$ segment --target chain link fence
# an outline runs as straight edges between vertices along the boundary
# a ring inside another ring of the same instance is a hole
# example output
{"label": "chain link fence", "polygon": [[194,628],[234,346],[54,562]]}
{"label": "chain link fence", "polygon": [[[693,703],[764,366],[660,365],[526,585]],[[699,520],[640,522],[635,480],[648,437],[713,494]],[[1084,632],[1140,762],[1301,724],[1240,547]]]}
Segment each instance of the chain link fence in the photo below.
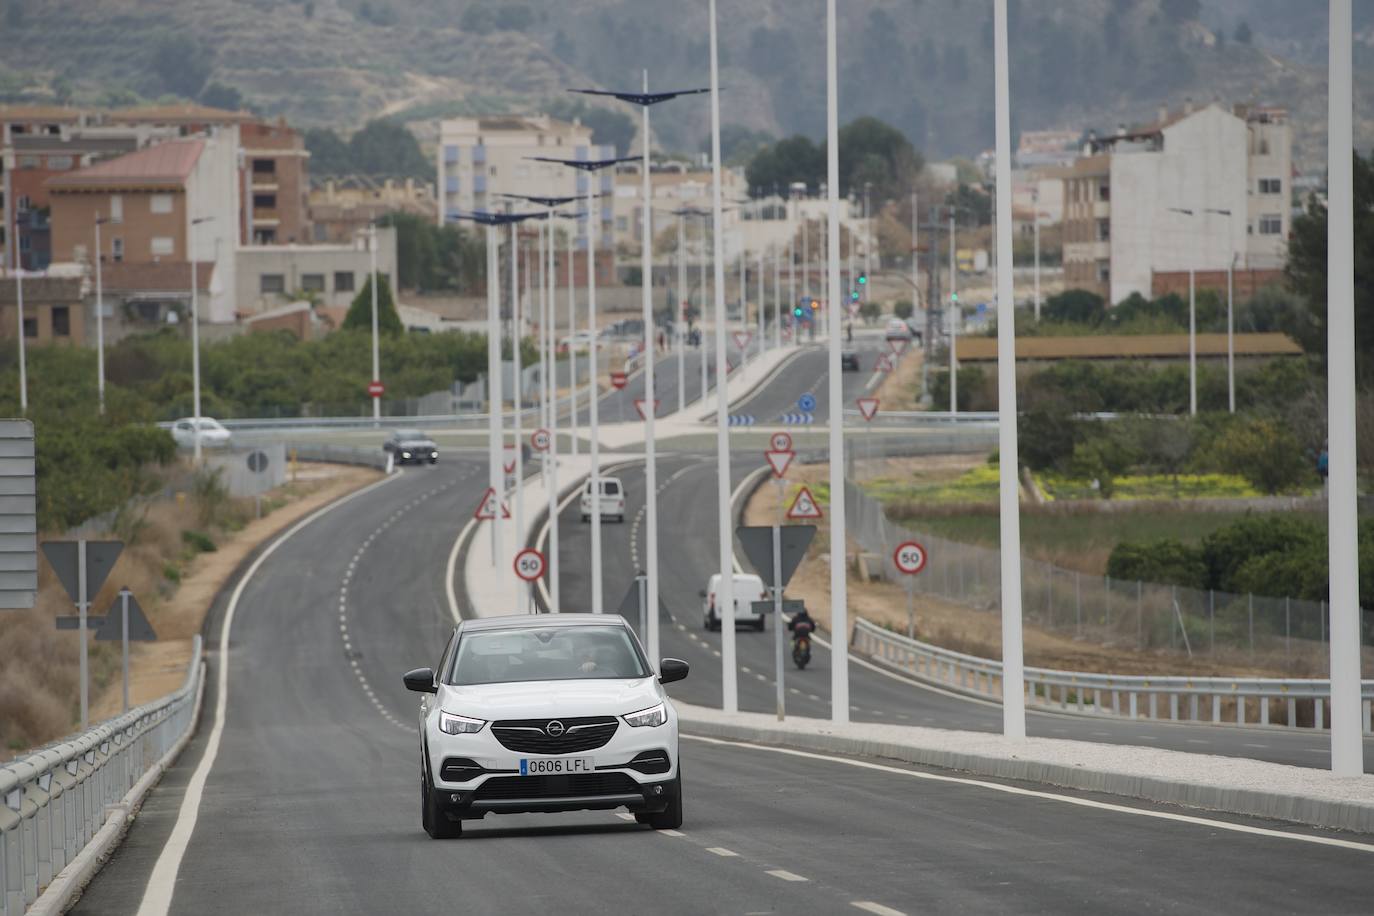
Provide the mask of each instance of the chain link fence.
{"label": "chain link fence", "polygon": [[[1021,565],[1024,621],[1046,631],[1112,647],[1173,651],[1193,656],[1219,656],[1277,667],[1295,675],[1324,678],[1328,673],[1329,611],[1324,601],[1232,593],[1137,581],[1125,581],[1078,572],[1024,557]],[[896,570],[891,553],[904,540],[916,540],[926,548],[927,566],[913,581],[915,592],[984,612],[1000,613],[1000,550],[963,543],[903,527],[888,520],[881,504],[849,479],[846,483],[846,516],[848,532],[867,552],[881,558],[884,579],[900,583],[906,578]],[[1361,613],[1361,645],[1374,646],[1370,612]]]}

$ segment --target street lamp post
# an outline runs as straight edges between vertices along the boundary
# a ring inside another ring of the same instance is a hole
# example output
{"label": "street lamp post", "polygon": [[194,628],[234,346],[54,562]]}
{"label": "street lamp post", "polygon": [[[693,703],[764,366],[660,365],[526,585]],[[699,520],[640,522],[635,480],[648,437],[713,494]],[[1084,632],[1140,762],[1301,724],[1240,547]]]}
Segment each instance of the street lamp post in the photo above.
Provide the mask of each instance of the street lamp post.
{"label": "street lamp post", "polygon": [[957,398],[958,386],[956,350],[960,313],[956,286],[957,278],[956,242],[956,222],[955,213],[952,209],[949,216],[949,250],[950,300],[948,312],[949,371],[950,413],[957,414],[958,410]]}
{"label": "street lamp post", "polygon": [[24,333],[24,298],[23,283],[25,275],[24,267],[20,266],[15,271],[17,287],[17,328],[21,415],[27,415],[28,400],[27,396],[26,343]]}
{"label": "street lamp post", "polygon": [[192,219],[190,223],[190,242],[188,254],[191,262],[191,291],[192,313],[191,318],[193,377],[193,435],[194,447],[193,458],[195,465],[200,466],[202,459],[201,421],[201,393],[198,294],[198,265],[196,235],[196,227],[212,220],[212,216]]}
{"label": "street lamp post", "polygon": [[679,210],[674,212],[677,218],[677,303],[679,310],[673,325],[678,329],[676,342],[678,382],[678,409],[679,413],[685,410],[686,397],[685,392],[685,335],[689,297],[686,292],[686,251],[684,234],[686,221],[683,211]]}
{"label": "street lamp post", "polygon": [[1033,300],[1034,312],[1034,320],[1038,324],[1040,317],[1041,305],[1040,262],[1040,213],[1037,207],[1033,215],[1034,263],[1034,296]]}
{"label": "street lamp post", "polygon": [[[372,380],[375,384],[380,381],[379,340],[378,317],[378,282],[377,249],[377,224],[373,220],[369,225],[369,245],[371,261],[371,323],[372,345]],[[381,396],[372,397],[374,426],[379,425]]]}
{"label": "street lamp post", "polygon": [[103,334],[103,298],[102,265],[103,255],[101,245],[101,226],[110,221],[109,217],[97,217],[95,221],[95,244],[96,310],[97,387],[99,413],[103,415],[105,384]]}

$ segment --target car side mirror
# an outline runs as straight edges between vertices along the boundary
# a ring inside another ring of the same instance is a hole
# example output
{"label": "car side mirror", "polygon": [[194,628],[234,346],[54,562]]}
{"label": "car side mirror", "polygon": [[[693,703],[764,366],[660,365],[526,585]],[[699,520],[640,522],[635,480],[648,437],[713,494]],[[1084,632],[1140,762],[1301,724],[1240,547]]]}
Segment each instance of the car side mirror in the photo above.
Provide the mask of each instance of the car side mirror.
{"label": "car side mirror", "polygon": [[406,688],[411,691],[432,694],[437,693],[434,673],[431,668],[419,668],[408,672],[402,677]]}
{"label": "car side mirror", "polygon": [[682,680],[688,676],[689,670],[689,664],[683,660],[672,658],[662,658],[660,665],[659,682],[664,684]]}

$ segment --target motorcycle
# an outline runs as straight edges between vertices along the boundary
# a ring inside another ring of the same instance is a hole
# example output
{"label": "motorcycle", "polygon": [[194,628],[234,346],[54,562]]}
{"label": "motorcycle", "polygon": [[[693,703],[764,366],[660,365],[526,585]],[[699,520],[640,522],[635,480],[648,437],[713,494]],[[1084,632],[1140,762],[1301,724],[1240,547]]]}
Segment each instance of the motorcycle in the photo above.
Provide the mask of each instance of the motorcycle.
{"label": "motorcycle", "polygon": [[810,634],[813,628],[811,624],[800,624],[794,628],[792,658],[798,669],[804,669],[811,659],[811,645]]}

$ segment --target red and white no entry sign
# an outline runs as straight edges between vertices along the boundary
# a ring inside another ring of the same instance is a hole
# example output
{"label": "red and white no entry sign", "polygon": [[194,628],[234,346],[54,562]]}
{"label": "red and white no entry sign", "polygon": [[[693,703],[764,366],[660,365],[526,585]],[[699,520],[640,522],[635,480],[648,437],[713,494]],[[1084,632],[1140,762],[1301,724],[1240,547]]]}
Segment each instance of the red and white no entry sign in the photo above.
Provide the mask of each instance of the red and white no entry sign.
{"label": "red and white no entry sign", "polygon": [[547,451],[550,447],[551,437],[549,430],[541,428],[534,431],[531,435],[531,445],[534,450],[541,452]]}
{"label": "red and white no entry sign", "polygon": [[922,545],[913,541],[901,543],[895,550],[893,556],[894,564],[900,572],[909,575],[919,574],[925,567],[927,560],[927,555]]}
{"label": "red and white no entry sign", "polygon": [[538,551],[532,548],[527,548],[516,555],[514,562],[514,570],[519,577],[526,581],[535,581],[543,575],[545,563],[543,555]]}
{"label": "red and white no entry sign", "polygon": [[369,396],[376,398],[382,397],[385,391],[385,387],[381,381],[377,380],[373,380],[368,384],[367,389]]}
{"label": "red and white no entry sign", "polygon": [[617,390],[623,390],[627,384],[627,374],[623,371],[612,371],[610,374],[610,380],[613,387]]}
{"label": "red and white no entry sign", "polygon": [[793,441],[789,433],[784,432],[776,432],[771,435],[770,442],[771,450],[780,452],[792,450]]}

